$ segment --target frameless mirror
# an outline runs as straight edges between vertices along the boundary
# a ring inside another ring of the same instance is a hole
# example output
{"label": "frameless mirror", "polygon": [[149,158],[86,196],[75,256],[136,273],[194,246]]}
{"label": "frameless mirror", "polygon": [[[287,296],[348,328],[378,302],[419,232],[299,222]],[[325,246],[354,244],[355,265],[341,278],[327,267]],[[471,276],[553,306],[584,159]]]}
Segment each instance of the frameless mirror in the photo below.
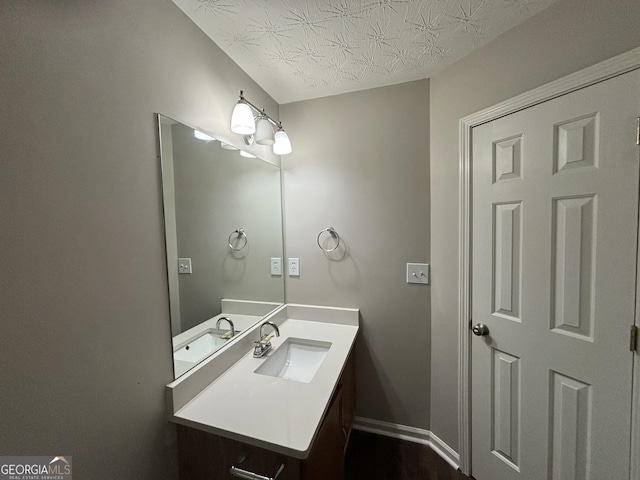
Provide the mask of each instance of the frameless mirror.
{"label": "frameless mirror", "polygon": [[237,148],[215,139],[215,133],[209,134],[158,114],[164,209],[174,370],[176,378],[236,338],[239,333],[258,322],[265,315],[284,302],[284,284],[282,275],[273,264],[276,258],[281,263],[283,249],[282,232],[280,168],[261,159],[242,156]]}

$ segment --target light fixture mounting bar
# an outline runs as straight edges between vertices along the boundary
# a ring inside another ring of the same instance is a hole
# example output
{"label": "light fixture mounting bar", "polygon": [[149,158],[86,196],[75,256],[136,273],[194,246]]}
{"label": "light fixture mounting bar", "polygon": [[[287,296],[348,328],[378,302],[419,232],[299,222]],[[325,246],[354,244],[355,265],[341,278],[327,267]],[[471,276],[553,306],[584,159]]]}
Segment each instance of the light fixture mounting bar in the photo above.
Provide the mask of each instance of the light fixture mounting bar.
{"label": "light fixture mounting bar", "polygon": [[265,112],[264,108],[261,109],[257,107],[252,103],[244,97],[243,92],[244,91],[240,90],[240,99],[243,101],[259,114],[260,116],[264,115],[264,117],[272,123],[275,127],[279,127],[281,126],[281,122],[277,122]]}

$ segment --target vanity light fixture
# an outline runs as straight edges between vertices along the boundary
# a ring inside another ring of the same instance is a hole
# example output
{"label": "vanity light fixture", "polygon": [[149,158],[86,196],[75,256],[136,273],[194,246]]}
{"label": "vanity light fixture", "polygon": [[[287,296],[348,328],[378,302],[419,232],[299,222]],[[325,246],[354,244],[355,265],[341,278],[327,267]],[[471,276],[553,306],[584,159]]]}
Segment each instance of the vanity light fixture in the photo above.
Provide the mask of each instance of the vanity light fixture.
{"label": "vanity light fixture", "polygon": [[[231,131],[238,134],[245,136],[245,142],[249,145],[254,142],[259,145],[272,145],[273,153],[277,155],[283,155],[291,153],[292,149],[290,141],[282,126],[281,122],[277,122],[267,114],[264,109],[259,109],[245,98],[241,89],[238,101],[235,106],[232,114],[231,125]],[[273,131],[273,127],[278,128],[274,135]],[[254,116],[254,110],[257,114]]]}

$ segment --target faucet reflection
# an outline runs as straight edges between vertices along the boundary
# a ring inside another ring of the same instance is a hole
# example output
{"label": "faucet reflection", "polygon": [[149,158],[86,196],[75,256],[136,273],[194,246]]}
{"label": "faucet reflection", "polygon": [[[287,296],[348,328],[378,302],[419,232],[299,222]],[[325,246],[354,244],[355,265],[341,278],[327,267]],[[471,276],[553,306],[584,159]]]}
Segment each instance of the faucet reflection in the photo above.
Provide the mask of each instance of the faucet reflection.
{"label": "faucet reflection", "polygon": [[221,317],[217,320],[216,325],[216,329],[220,331],[220,325],[222,321],[227,321],[230,327],[229,331],[224,334],[220,336],[220,338],[227,339],[232,338],[235,334],[235,328],[233,322],[227,317]]}

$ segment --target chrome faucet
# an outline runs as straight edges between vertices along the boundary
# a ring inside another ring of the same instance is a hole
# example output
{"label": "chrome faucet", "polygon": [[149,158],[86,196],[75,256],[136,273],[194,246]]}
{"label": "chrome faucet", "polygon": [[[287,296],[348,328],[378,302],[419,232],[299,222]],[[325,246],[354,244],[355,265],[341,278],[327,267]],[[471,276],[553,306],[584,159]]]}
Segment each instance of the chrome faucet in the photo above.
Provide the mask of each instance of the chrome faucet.
{"label": "chrome faucet", "polygon": [[[255,342],[254,350],[253,354],[254,358],[259,358],[265,355],[272,347],[270,341],[274,333],[276,337],[280,336],[279,328],[274,322],[268,321],[264,321],[260,327],[259,336],[260,334],[260,340]],[[264,328],[267,326],[271,326],[275,332],[267,336],[264,332]]]}
{"label": "chrome faucet", "polygon": [[225,338],[225,339],[233,337],[235,334],[235,330],[233,322],[227,317],[221,317],[217,320],[216,325],[216,329],[220,331],[220,325],[222,321],[227,321],[230,327],[230,328],[228,332],[224,334],[220,335],[220,338]]}

